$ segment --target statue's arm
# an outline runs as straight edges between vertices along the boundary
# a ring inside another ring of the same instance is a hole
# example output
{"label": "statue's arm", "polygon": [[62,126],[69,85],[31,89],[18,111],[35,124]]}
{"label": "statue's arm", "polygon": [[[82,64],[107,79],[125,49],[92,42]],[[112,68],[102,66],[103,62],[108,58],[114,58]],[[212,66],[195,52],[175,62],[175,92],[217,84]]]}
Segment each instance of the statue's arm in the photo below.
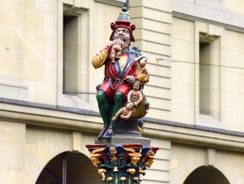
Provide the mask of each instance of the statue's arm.
{"label": "statue's arm", "polygon": [[146,67],[144,70],[145,76],[146,74],[145,81],[148,82],[149,81],[150,75]]}
{"label": "statue's arm", "polygon": [[111,49],[110,46],[107,46],[107,47],[99,51],[92,59],[92,61],[91,61],[94,68],[98,68],[102,66],[105,62],[109,54]]}
{"label": "statue's arm", "polygon": [[116,121],[119,116],[122,112],[123,110],[123,106],[122,108],[118,110],[114,116],[112,117],[112,121]]}
{"label": "statue's arm", "polygon": [[131,102],[131,95],[133,91],[134,90],[130,90],[127,95],[127,99],[128,103]]}
{"label": "statue's arm", "polygon": [[143,101],[143,95],[141,91],[137,91],[139,92],[139,95],[138,104]]}

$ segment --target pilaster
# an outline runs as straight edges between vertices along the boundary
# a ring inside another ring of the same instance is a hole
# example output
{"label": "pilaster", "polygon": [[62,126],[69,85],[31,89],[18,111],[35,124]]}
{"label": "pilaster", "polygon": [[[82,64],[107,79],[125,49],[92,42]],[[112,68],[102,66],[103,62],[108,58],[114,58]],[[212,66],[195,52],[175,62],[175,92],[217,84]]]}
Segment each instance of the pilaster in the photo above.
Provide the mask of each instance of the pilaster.
{"label": "pilaster", "polygon": [[[141,50],[142,54],[148,57],[148,68],[150,71],[150,83],[146,89],[144,90],[145,94],[149,94],[148,99],[150,102],[150,106],[153,110],[150,115],[153,117],[162,116],[167,117],[171,111],[171,98],[172,94],[171,85],[171,45],[172,23],[172,1],[168,0],[156,0],[152,2],[150,1],[142,0],[140,1],[130,1],[129,4],[131,20],[136,26],[134,33],[136,40],[136,44]],[[154,96],[150,96],[153,92]]]}

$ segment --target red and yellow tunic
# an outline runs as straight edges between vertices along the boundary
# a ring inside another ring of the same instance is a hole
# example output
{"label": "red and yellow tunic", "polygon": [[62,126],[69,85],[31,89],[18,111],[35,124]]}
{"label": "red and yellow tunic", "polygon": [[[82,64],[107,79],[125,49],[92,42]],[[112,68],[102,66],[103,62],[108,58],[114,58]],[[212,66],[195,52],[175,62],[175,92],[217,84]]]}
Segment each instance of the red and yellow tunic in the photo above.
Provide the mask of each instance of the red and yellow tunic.
{"label": "red and yellow tunic", "polygon": [[111,48],[112,47],[108,46],[107,47],[103,49],[97,54],[93,57],[92,62],[94,68],[98,68],[104,65],[105,65],[105,69],[104,74],[105,78],[99,89],[104,91],[108,97],[111,102],[113,102],[115,93],[119,91],[123,93],[126,101],[126,97],[132,86],[125,81],[126,76],[134,76],[136,80],[143,80],[143,78],[140,79],[140,76],[136,76],[135,72],[134,59],[138,56],[138,52],[131,48],[128,49],[128,51],[122,53],[119,59],[113,61],[108,57],[110,52]]}

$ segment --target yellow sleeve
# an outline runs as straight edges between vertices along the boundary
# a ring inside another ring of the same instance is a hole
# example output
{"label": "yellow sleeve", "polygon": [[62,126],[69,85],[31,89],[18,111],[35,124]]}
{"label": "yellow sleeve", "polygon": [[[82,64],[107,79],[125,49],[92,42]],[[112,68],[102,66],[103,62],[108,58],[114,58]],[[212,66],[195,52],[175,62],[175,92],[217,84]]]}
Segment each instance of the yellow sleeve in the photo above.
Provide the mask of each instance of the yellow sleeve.
{"label": "yellow sleeve", "polygon": [[109,54],[109,53],[108,49],[104,48],[106,49],[103,49],[93,57],[91,63],[92,61],[92,64],[95,69],[101,67],[103,65],[107,58]]}

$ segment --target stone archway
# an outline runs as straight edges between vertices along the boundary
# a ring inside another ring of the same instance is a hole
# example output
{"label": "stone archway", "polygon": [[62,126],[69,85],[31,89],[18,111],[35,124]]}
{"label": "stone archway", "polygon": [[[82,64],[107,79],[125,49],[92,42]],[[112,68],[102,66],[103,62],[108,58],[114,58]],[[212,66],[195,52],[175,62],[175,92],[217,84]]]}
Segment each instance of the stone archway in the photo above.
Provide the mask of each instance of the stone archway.
{"label": "stone archway", "polygon": [[203,166],[199,167],[192,172],[190,174],[186,179],[183,184],[219,184],[230,184],[226,177],[224,176],[222,172],[219,171],[219,170],[212,166]]}
{"label": "stone archway", "polygon": [[97,169],[92,165],[89,159],[84,155],[79,152],[64,152],[60,154],[59,154],[49,161],[40,174],[36,182],[36,184],[85,184],[89,183],[90,184],[94,184],[101,183],[101,179],[98,175],[97,173]]}

